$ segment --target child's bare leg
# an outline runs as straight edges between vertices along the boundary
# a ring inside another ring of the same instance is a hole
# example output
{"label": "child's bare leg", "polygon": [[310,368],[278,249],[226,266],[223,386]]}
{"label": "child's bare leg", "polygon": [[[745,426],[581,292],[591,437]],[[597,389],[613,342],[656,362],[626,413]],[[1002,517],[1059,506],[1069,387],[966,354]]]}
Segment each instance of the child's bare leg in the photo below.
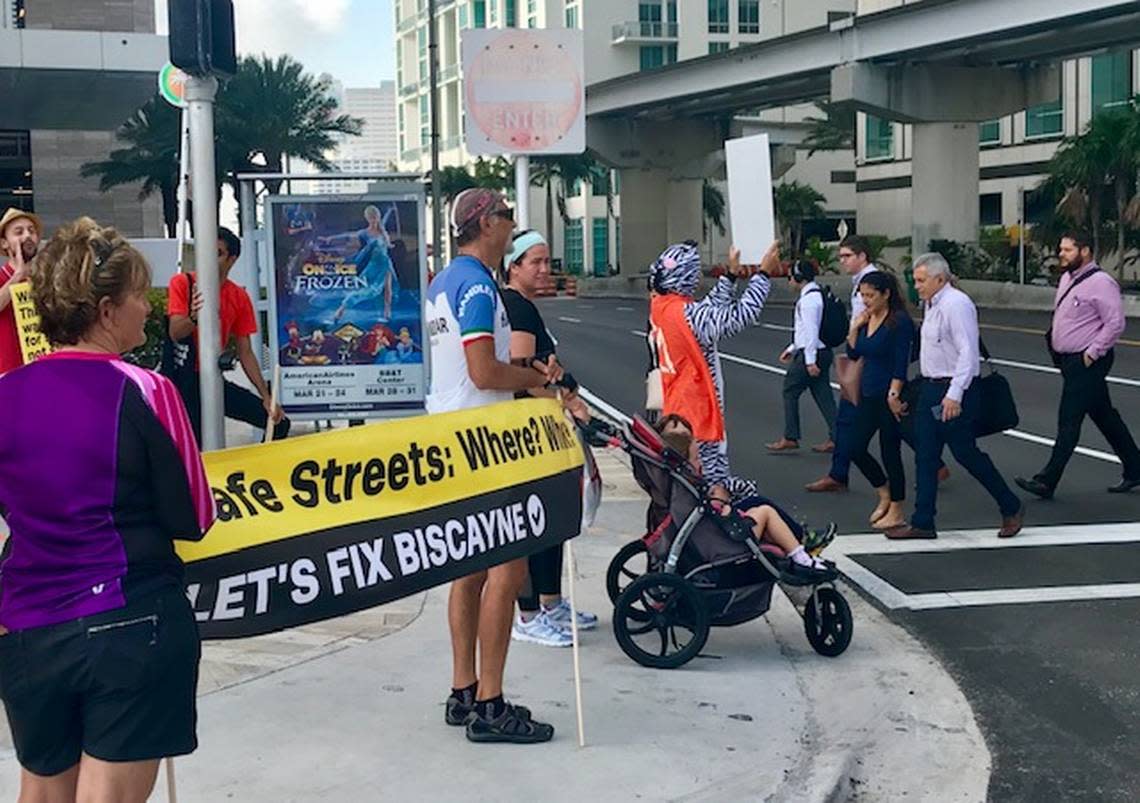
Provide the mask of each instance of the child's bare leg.
{"label": "child's bare leg", "polygon": [[758,541],[766,539],[788,554],[799,548],[800,544],[788,526],[773,507],[765,504],[746,511],[745,515],[756,522],[753,532]]}

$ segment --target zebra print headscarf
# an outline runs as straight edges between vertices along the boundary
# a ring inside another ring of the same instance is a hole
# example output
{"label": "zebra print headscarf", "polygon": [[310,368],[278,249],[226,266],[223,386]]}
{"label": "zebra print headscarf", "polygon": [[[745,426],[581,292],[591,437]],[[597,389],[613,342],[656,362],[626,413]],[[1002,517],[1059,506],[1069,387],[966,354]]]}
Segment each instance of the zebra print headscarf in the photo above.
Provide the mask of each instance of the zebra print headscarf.
{"label": "zebra print headscarf", "polygon": [[693,240],[668,246],[650,267],[649,285],[651,289],[659,293],[674,293],[692,297],[697,287],[701,273],[701,263],[698,245]]}

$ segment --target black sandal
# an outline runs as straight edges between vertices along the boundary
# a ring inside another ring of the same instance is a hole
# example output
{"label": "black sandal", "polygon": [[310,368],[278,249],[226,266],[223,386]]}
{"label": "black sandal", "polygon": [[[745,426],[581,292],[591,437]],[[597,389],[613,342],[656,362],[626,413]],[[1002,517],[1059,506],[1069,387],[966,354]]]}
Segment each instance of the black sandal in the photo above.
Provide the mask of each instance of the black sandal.
{"label": "black sandal", "polygon": [[502,742],[520,744],[540,743],[550,741],[554,733],[554,726],[532,720],[528,710],[520,706],[515,706],[508,703],[501,715],[490,721],[476,714],[467,720],[466,729],[466,737],[471,742]]}

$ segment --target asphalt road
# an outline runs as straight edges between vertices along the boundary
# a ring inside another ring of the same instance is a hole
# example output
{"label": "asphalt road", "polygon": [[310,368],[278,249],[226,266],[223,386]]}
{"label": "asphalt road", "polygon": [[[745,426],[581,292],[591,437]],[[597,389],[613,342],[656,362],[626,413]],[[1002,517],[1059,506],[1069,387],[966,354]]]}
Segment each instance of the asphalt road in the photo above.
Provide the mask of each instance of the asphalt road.
{"label": "asphalt road", "polygon": [[[895,551],[878,535],[841,538],[832,549],[854,585],[924,640],[958,678],[985,730],[994,761],[989,798],[996,801],[1140,800],[1140,643],[1136,638],[1140,613],[1140,492],[1119,497],[1104,490],[1120,478],[1120,468],[1100,433],[1088,422],[1054,501],[1026,500],[1028,534],[1011,542],[996,542],[999,512],[984,491],[946,454],[953,476],[939,491],[939,540]],[[723,344],[730,452],[734,473],[758,479],[763,491],[809,522],[836,521],[844,535],[868,533],[867,517],[875,502],[870,487],[854,467],[849,494],[809,495],[802,486],[826,473],[830,459],[805,448],[826,438],[826,428],[807,393],[800,402],[805,435],[799,453],[772,455],[763,446],[781,435],[783,416],[778,354],[790,339],[791,307],[772,305],[759,325]],[[646,303],[635,301],[592,299],[543,301],[541,309],[563,361],[581,383],[614,407],[631,414],[644,402]],[[1040,333],[1049,325],[1046,314],[983,310],[983,338],[1013,388],[1022,418],[1016,431],[981,442],[1012,486],[1014,475],[1030,476],[1045,464],[1054,434],[1061,381],[1049,364]],[[1112,371],[1114,401],[1135,433],[1140,430],[1140,324],[1130,323]],[[908,485],[913,483],[913,459],[907,451]]]}

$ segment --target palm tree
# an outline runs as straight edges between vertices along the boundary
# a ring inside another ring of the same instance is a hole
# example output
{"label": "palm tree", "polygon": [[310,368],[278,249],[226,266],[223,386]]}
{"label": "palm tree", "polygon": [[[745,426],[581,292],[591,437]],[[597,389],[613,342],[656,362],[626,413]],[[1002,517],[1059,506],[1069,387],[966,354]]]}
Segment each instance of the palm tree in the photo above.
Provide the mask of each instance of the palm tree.
{"label": "palm tree", "polygon": [[706,178],[702,183],[702,202],[703,236],[709,248],[709,262],[713,257],[713,246],[711,232],[714,227],[723,237],[726,233],[724,222],[726,208],[726,202],[723,192],[710,180]]}
{"label": "palm tree", "polygon": [[514,186],[514,164],[501,156],[490,160],[478,157],[474,166],[473,177],[475,186],[487,188],[502,192],[509,190]]}
{"label": "palm tree", "polygon": [[448,204],[460,193],[467,189],[477,186],[476,180],[465,166],[446,166],[441,168],[439,172],[440,194],[444,202]]}
{"label": "palm tree", "polygon": [[158,191],[162,200],[164,222],[168,236],[174,236],[177,223],[177,189],[179,169],[180,129],[180,112],[156,95],[133,114],[117,131],[117,138],[128,146],[111,151],[108,160],[86,163],[80,169],[82,177],[99,177],[99,188],[102,193],[118,186],[140,183],[139,200],[144,200]]}
{"label": "palm tree", "polygon": [[827,198],[810,186],[793,181],[777,184],[774,190],[774,202],[776,215],[781,227],[781,239],[789,245],[793,254],[801,253],[803,226],[806,221],[821,218],[826,214],[822,205]]}
{"label": "palm tree", "polygon": [[855,145],[856,123],[856,113],[853,106],[835,104],[829,101],[817,101],[814,105],[822,113],[822,117],[809,117],[804,120],[812,126],[803,144],[809,147],[809,158],[819,151],[852,150]]}
{"label": "palm tree", "polygon": [[[217,105],[217,127],[219,135],[218,161],[234,172],[282,172],[285,157],[301,159],[326,172],[334,168],[327,156],[336,145],[338,136],[358,136],[364,123],[361,119],[337,113],[337,100],[330,92],[330,81],[305,72],[301,64],[286,54],[274,59],[264,55],[259,57],[246,56],[240,60],[236,74],[219,91]],[[281,180],[265,181],[270,192],[279,192]]]}
{"label": "palm tree", "polygon": [[608,171],[588,153],[574,155],[537,157],[531,161],[531,186],[541,186],[546,188],[546,228],[545,235],[554,251],[554,210],[556,204],[565,225],[570,222],[566,209],[566,190],[579,181],[600,181],[604,175],[608,178]]}

